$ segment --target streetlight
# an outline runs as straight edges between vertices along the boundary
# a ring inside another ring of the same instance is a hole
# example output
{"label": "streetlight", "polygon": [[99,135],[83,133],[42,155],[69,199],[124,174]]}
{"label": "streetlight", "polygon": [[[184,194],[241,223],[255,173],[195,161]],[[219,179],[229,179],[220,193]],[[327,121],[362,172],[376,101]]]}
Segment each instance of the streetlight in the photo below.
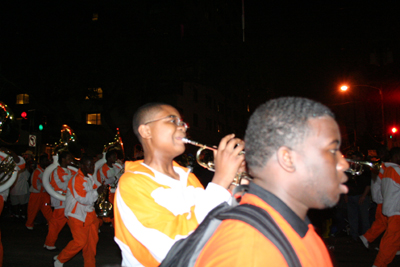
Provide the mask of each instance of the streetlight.
{"label": "streetlight", "polygon": [[[384,105],[382,89],[378,87],[367,85],[353,85],[353,87],[365,87],[374,89],[378,90],[380,95],[381,101],[381,105],[382,123],[382,139],[384,143],[386,143],[385,132],[386,132],[385,128],[384,115]],[[341,91],[345,91],[349,89],[349,86],[345,85],[342,85],[340,88]]]}

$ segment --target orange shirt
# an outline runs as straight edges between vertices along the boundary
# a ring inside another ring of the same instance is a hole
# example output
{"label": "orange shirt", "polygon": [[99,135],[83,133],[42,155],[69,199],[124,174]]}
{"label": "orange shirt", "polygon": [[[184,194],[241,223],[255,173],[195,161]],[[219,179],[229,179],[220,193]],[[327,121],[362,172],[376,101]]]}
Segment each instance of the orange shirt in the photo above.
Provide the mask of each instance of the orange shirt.
{"label": "orange shirt", "polygon": [[[288,266],[283,256],[277,247],[262,234],[251,226],[243,222],[235,220],[224,220],[204,247],[197,260],[195,265],[196,267],[203,266],[258,266],[281,267]],[[282,201],[272,194],[251,182],[249,191],[242,199],[241,204],[251,204],[264,209],[269,213],[279,226],[293,247],[303,267],[304,266],[313,266],[317,267],[326,266],[332,267],[332,263],[328,252],[323,242],[307,219],[306,222],[301,219],[287,206]]]}

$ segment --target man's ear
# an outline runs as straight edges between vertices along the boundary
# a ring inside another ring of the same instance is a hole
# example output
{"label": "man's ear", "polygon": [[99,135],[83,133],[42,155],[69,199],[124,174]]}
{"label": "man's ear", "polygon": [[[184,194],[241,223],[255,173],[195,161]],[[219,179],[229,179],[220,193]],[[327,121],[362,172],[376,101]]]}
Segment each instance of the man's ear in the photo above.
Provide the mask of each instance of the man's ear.
{"label": "man's ear", "polygon": [[291,173],[295,171],[296,169],[293,160],[293,150],[285,146],[283,146],[279,148],[277,152],[277,159],[280,166],[286,171]]}
{"label": "man's ear", "polygon": [[151,137],[151,132],[150,127],[149,127],[146,125],[140,125],[138,129],[138,131],[140,135],[143,139],[147,139]]}

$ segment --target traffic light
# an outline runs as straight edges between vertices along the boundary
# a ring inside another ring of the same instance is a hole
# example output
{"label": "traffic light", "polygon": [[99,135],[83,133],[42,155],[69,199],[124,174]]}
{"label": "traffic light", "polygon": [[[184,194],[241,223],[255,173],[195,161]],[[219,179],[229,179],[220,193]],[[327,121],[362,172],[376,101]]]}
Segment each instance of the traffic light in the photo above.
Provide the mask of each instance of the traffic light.
{"label": "traffic light", "polygon": [[392,127],[390,131],[391,133],[390,138],[394,138],[392,137],[395,136],[395,135],[398,131],[397,127]]}
{"label": "traffic light", "polygon": [[22,113],[21,111],[21,116],[23,119],[27,119],[27,112],[23,111]]}
{"label": "traffic light", "polygon": [[25,131],[29,131],[30,127],[30,119],[31,119],[29,115],[28,117],[28,112],[26,111],[22,111],[20,115],[21,117],[21,130]]}
{"label": "traffic light", "polygon": [[42,116],[38,116],[36,120],[36,123],[35,128],[39,130],[39,131],[43,131],[47,125],[47,116],[43,115]]}

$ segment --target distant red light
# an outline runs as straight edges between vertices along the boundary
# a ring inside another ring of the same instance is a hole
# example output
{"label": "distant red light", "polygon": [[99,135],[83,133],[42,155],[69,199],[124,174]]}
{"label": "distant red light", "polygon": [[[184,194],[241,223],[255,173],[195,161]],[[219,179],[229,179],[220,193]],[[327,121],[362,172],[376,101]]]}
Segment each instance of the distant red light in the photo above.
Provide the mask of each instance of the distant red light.
{"label": "distant red light", "polygon": [[21,113],[21,117],[25,119],[27,118],[27,113],[25,111]]}

